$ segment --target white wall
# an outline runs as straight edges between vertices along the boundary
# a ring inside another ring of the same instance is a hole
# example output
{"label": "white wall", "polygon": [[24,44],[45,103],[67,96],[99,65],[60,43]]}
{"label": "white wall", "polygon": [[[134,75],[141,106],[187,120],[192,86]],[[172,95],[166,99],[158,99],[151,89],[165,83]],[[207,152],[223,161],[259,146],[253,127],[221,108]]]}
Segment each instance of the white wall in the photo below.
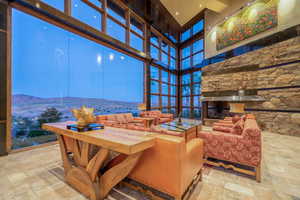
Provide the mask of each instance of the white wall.
{"label": "white wall", "polygon": [[216,45],[216,36],[217,36],[216,32],[215,25],[219,25],[216,23],[221,23],[224,18],[231,15],[245,4],[248,0],[234,0],[230,6],[221,13],[216,13],[210,10],[206,11],[205,16],[205,23],[206,21],[205,30],[205,58],[208,58],[246,44],[259,39],[275,33],[286,29],[295,25],[300,24],[300,0],[279,0],[278,11],[278,26],[252,37],[233,45],[223,49],[217,52]]}

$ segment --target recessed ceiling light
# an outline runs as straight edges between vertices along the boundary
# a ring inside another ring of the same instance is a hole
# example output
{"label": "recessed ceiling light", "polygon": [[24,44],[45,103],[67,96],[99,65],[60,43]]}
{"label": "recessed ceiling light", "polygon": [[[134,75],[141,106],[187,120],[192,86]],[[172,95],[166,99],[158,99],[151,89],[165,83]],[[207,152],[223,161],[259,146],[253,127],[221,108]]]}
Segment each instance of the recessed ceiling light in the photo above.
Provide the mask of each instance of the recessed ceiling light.
{"label": "recessed ceiling light", "polygon": [[176,10],[175,15],[179,15],[179,11],[178,13]]}
{"label": "recessed ceiling light", "polygon": [[202,4],[200,4],[199,6],[201,9],[202,5]]}

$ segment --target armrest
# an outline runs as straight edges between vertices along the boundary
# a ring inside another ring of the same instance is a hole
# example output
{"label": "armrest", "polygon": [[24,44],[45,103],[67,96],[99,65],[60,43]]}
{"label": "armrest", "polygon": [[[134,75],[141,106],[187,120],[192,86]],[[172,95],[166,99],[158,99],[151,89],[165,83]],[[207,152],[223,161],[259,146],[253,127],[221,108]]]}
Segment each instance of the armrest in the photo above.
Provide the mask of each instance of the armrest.
{"label": "armrest", "polygon": [[213,131],[218,131],[226,133],[231,133],[232,129],[232,128],[220,126],[213,126]]}
{"label": "armrest", "polygon": [[165,118],[173,118],[174,115],[172,114],[162,113],[160,116],[160,117]]}
{"label": "armrest", "polygon": [[183,179],[182,185],[181,192],[184,192],[191,183],[194,178],[197,174],[202,168],[204,163],[203,157],[204,147],[204,143],[202,139],[196,138],[195,138],[186,143],[186,150],[185,155],[183,161],[183,166],[181,176],[182,174],[182,181]]}
{"label": "armrest", "polygon": [[132,122],[137,123],[143,123],[146,119],[147,118],[139,117],[134,117]]}

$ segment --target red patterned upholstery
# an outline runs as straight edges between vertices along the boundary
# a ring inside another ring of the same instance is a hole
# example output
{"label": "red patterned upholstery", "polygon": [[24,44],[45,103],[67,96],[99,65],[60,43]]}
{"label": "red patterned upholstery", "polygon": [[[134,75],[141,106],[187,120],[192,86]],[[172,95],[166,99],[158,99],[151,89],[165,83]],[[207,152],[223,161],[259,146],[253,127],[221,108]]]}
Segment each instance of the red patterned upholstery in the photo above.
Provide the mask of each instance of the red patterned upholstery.
{"label": "red patterned upholstery", "polygon": [[259,166],[261,161],[261,131],[258,126],[256,120],[247,118],[244,123],[244,127],[241,135],[237,135],[214,131],[212,132],[200,131],[199,135],[205,142],[204,148],[205,156],[217,159],[222,160],[238,163],[250,166],[255,167]]}
{"label": "red patterned upholstery", "polygon": [[223,126],[214,126],[213,129],[213,131],[218,131],[222,132],[229,133],[232,131],[232,128]]}
{"label": "red patterned upholstery", "polygon": [[144,111],[139,115],[142,117],[150,118],[154,118],[155,120],[155,124],[159,124],[173,121],[174,119],[174,115],[172,114],[165,114],[160,112],[162,111],[156,110],[152,111]]}
{"label": "red patterned upholstery", "polygon": [[136,130],[146,131],[150,131],[150,127],[146,127],[145,124],[145,119],[138,117],[132,117],[134,116],[130,113],[126,113],[124,114],[119,114],[105,115],[101,115],[97,116],[97,122],[103,124],[103,125],[112,127],[129,129]]}

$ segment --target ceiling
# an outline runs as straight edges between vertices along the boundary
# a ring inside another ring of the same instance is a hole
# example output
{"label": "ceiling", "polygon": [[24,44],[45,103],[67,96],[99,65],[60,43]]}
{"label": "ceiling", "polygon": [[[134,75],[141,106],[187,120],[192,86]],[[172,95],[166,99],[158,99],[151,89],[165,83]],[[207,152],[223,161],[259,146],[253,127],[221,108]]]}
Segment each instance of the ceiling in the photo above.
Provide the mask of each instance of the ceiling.
{"label": "ceiling", "polygon": [[196,15],[204,9],[207,8],[216,12],[220,12],[226,8],[230,5],[230,0],[160,0],[162,3],[177,21],[180,25],[183,25],[193,18]]}

